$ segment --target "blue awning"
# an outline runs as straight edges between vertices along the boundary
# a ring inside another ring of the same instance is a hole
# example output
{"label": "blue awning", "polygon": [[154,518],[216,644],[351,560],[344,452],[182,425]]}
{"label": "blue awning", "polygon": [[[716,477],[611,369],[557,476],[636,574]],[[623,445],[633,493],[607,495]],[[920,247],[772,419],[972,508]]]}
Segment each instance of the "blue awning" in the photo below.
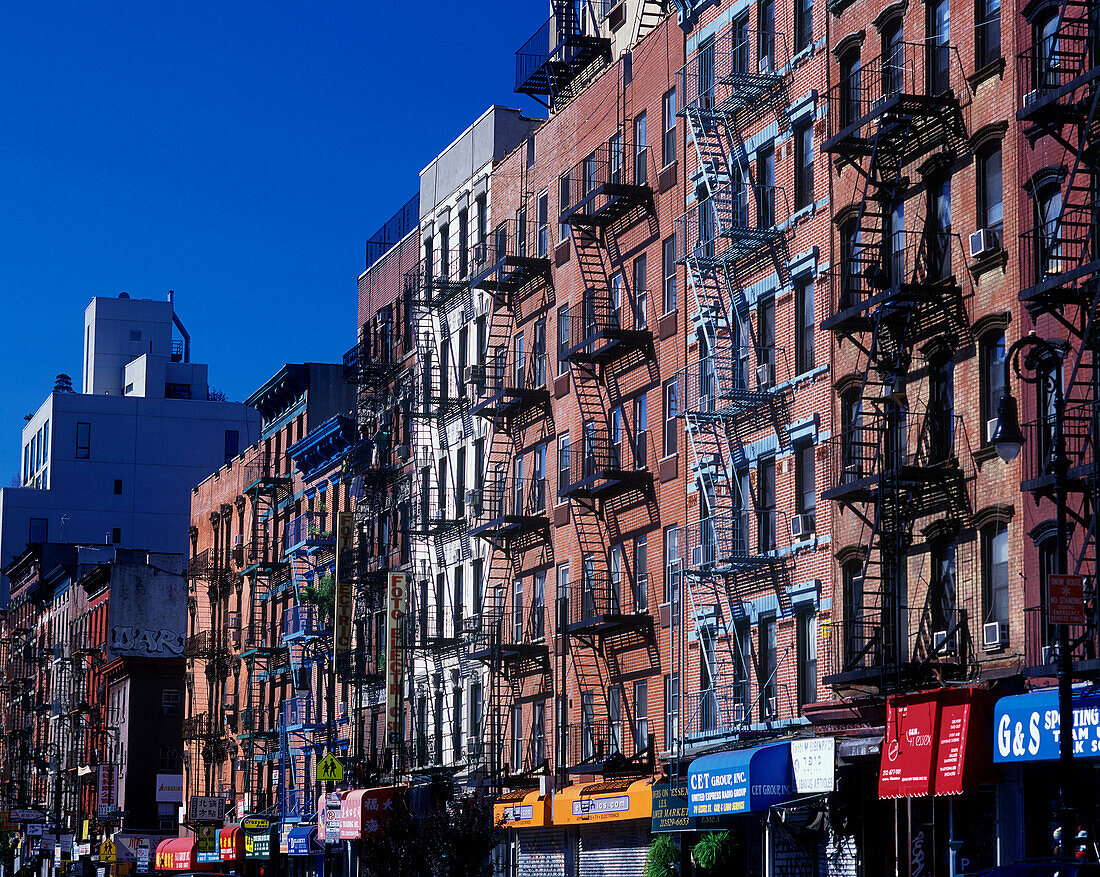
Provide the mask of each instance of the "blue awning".
{"label": "blue awning", "polygon": [[795,791],[789,741],[740,750],[724,752],[696,759],[690,766],[688,774],[688,793],[690,816],[696,817],[764,811],[774,804],[793,798]]}
{"label": "blue awning", "polygon": [[[1003,697],[995,703],[994,722],[994,761],[1000,763],[1058,760],[1059,754],[1059,722],[1058,689],[1052,687],[1018,695]],[[1073,690],[1073,734],[1075,758],[1095,758],[1100,756],[1100,691],[1094,688]]]}
{"label": "blue awning", "polygon": [[307,856],[323,853],[323,849],[318,842],[316,825],[306,825],[294,827],[288,836],[288,856]]}

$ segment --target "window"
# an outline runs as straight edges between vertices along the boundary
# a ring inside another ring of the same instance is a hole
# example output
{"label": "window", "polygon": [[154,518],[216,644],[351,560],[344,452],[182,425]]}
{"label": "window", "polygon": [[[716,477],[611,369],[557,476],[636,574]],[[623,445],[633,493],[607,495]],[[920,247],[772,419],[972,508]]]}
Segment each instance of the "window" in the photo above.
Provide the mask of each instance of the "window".
{"label": "window", "polygon": [[674,88],[663,95],[663,122],[662,153],[663,165],[667,167],[676,160],[676,93]]}
{"label": "window", "polygon": [[468,230],[468,211],[462,208],[458,213],[458,276],[460,279],[468,277],[468,259],[469,253]]}
{"label": "window", "polygon": [[558,356],[558,375],[566,374],[569,364],[566,358],[570,343],[569,306],[568,303],[558,307],[557,316]]}
{"label": "window", "polygon": [[929,53],[928,62],[928,79],[929,95],[941,95],[950,88],[950,57],[951,53],[949,0],[935,0],[928,7],[928,30],[927,49]]}
{"label": "window", "polygon": [[463,688],[455,686],[452,693],[452,726],[451,731],[452,759],[456,761],[461,759],[463,751],[463,720],[464,716],[463,701]]}
{"label": "window", "polygon": [[521,643],[524,641],[524,617],[523,590],[522,579],[514,579],[513,596],[513,643]]}
{"label": "window", "polygon": [[664,603],[672,604],[677,600],[680,565],[678,553],[678,528],[674,525],[664,528],[664,549],[665,553],[664,566]]}
{"label": "window", "polygon": [[953,360],[948,356],[941,356],[929,364],[929,390],[928,413],[926,422],[929,433],[929,450],[931,462],[939,462],[949,459],[954,453],[954,375]]}
{"label": "window", "polygon": [[44,543],[48,542],[48,519],[33,517],[29,519],[29,525],[28,542],[33,543]]}
{"label": "window", "polygon": [[436,574],[436,585],[434,595],[434,604],[433,608],[434,616],[434,634],[436,638],[441,639],[444,637],[444,631],[446,596],[446,573],[442,571]]}
{"label": "window", "polygon": [[795,285],[796,329],[796,348],[797,370],[799,374],[804,374],[814,369],[815,365],[814,335],[815,321],[814,282],[812,278],[804,278],[797,281]]}
{"label": "window", "polygon": [[115,495],[121,495],[123,492],[123,483],[122,479],[114,479],[114,489],[113,491]]}
{"label": "window", "polygon": [[157,807],[157,816],[158,830],[163,831],[175,831],[177,826],[178,804],[170,802],[158,802]]}
{"label": "window", "polygon": [[679,739],[679,676],[676,672],[664,677],[664,746],[667,751],[672,751]]}
{"label": "window", "polygon": [[141,330],[130,330],[130,338],[131,342],[140,342],[142,339],[142,335]]}
{"label": "window", "polygon": [[666,314],[675,311],[677,306],[677,275],[675,234],[664,240],[662,252],[663,300],[663,310]]}
{"label": "window", "polygon": [[618,613],[621,605],[620,597],[621,593],[622,565],[622,545],[614,545],[610,547],[609,560],[610,595],[610,605],[613,612]]}
{"label": "window", "polygon": [[929,586],[930,622],[933,635],[932,648],[941,655],[953,652],[956,635],[956,546],[953,539],[946,538],[933,542],[932,553],[931,581]]}
{"label": "window", "polygon": [[112,544],[120,544],[122,540],[121,539],[121,528],[113,528],[112,533]]}
{"label": "window", "polygon": [[757,505],[758,514],[757,531],[759,552],[763,554],[775,550],[776,546],[775,519],[775,458],[770,456],[760,459],[758,466]]}
{"label": "window", "polygon": [[982,444],[989,445],[993,427],[996,419],[1000,401],[1005,391],[1004,380],[1005,335],[1002,330],[987,333],[980,339],[979,346],[982,377],[981,394],[981,414],[982,427],[981,436]]}
{"label": "window", "polygon": [[617,131],[609,140],[609,161],[610,165],[609,176],[609,181],[613,184],[619,184],[622,182],[623,150],[623,137],[621,132]]}
{"label": "window", "polygon": [[864,607],[862,562],[856,557],[845,562],[842,567],[842,580],[844,607],[844,623],[845,664],[849,667],[854,666],[862,656],[868,632],[864,630]]}
{"label": "window", "polygon": [[638,329],[645,329],[647,325],[648,291],[647,272],[647,254],[643,253],[633,261],[633,303],[634,311],[633,328]]}
{"label": "window", "polygon": [[532,605],[531,609],[533,624],[532,636],[536,639],[542,639],[545,635],[545,586],[546,572],[542,570],[534,574],[533,579]]}
{"label": "window", "polygon": [[647,749],[649,732],[648,727],[648,679],[636,680],[634,686],[634,746],[636,754],[643,752]]}
{"label": "window", "polygon": [[444,726],[444,705],[445,695],[437,674],[436,681],[436,688],[433,701],[433,720],[434,764],[442,764],[443,756]]}
{"label": "window", "polygon": [[240,438],[238,430],[225,430],[224,435],[224,459],[227,464],[239,454],[239,440]]}
{"label": "window", "polygon": [[90,459],[90,423],[76,423],[76,444],[75,455],[76,459]]}
{"label": "window", "polygon": [[440,225],[439,237],[440,241],[440,275],[442,278],[449,279],[451,274],[450,270],[451,266],[450,261],[451,252],[450,239],[450,230],[447,222]]}
{"label": "window", "polygon": [[842,54],[840,64],[841,125],[845,127],[857,121],[860,116],[861,94],[860,80],[861,64],[860,52],[857,46]]}
{"label": "window", "polygon": [[634,399],[634,465],[636,469],[642,469],[646,467],[648,462],[648,430],[647,397],[644,393]]}
{"label": "window", "polygon": [[482,610],[483,567],[484,560],[479,558],[472,561],[471,567],[472,573],[472,607],[474,615],[480,615]]}
{"label": "window", "polygon": [[758,0],[758,47],[759,69],[763,71],[773,71],[775,67],[775,0]]}
{"label": "window", "polygon": [[795,194],[795,208],[799,209],[812,205],[814,198],[814,174],[813,129],[811,121],[807,121],[794,129],[794,145],[796,181]]}
{"label": "window", "polygon": [[1003,195],[1002,154],[1000,144],[996,143],[982,148],[977,154],[977,180],[978,212],[977,223],[979,228],[988,229],[994,233],[996,245],[1001,246],[1003,229]]}
{"label": "window", "polygon": [[469,728],[470,736],[480,741],[481,736],[483,700],[481,681],[475,678],[471,681],[470,688],[469,711]]}
{"label": "window", "polygon": [[1049,622],[1047,613],[1049,604],[1049,579],[1052,574],[1057,574],[1059,567],[1059,554],[1057,540],[1053,535],[1038,543],[1038,558],[1040,581],[1040,604],[1043,608],[1043,644],[1048,645],[1052,644],[1056,635],[1056,627]]}
{"label": "window", "polygon": [[164,394],[166,399],[191,399],[191,385],[183,383],[166,383]]}
{"label": "window", "polygon": [[523,767],[523,748],[522,725],[522,706],[517,704],[512,707],[512,741],[511,768],[513,773],[518,773],[522,771]]}
{"label": "window", "polygon": [[[559,178],[559,213],[564,214],[571,206],[569,202],[570,194],[569,178],[567,173]],[[559,221],[559,243],[568,239],[570,232],[568,223]]]}
{"label": "window", "polygon": [[[906,64],[903,52],[903,36],[902,19],[898,17],[887,22],[882,26],[881,33],[883,65],[882,76],[882,84],[883,96],[895,95],[903,89],[903,77],[906,70]],[[867,95],[873,99],[879,95]]]}
{"label": "window", "polygon": [[581,715],[582,761],[588,761],[595,756],[594,726],[594,700],[592,692],[581,692]]}
{"label": "window", "polygon": [[1032,281],[1041,280],[1061,272],[1062,268],[1060,257],[1061,248],[1060,243],[1059,221],[1062,208],[1062,193],[1058,182],[1049,182],[1038,190],[1035,201],[1036,209],[1036,248],[1039,276]]}
{"label": "window", "polygon": [[699,630],[700,653],[699,664],[699,688],[700,702],[698,707],[700,731],[714,731],[717,723],[717,693],[715,689],[715,630],[709,624]]}
{"label": "window", "polygon": [[777,626],[775,617],[763,617],[758,624],[758,652],[759,658],[757,684],[760,695],[760,720],[764,722],[778,718],[778,697],[777,662]]}
{"label": "window", "polygon": [[537,701],[532,706],[532,740],[533,754],[532,765],[540,764],[544,760],[545,746],[545,701]]}
{"label": "window", "polygon": [[757,385],[763,389],[772,386],[776,383],[775,364],[776,347],[775,342],[775,301],[774,297],[769,296],[760,300],[757,307],[757,360],[758,366]]}
{"label": "window", "polygon": [[663,392],[664,404],[663,453],[666,458],[678,453],[678,414],[677,381],[674,377],[665,383]]}
{"label": "window", "polygon": [[558,437],[558,492],[559,496],[564,493],[569,485],[570,479],[569,473],[570,465],[570,451],[569,436],[567,432]]}
{"label": "window", "polygon": [[811,608],[797,614],[798,680],[798,703],[800,708],[817,701],[817,617]]}
{"label": "window", "polygon": [[622,752],[622,688],[618,685],[611,685],[608,690],[608,717],[609,733],[608,748],[612,754]]}
{"label": "window", "polygon": [[1001,56],[1001,0],[977,0],[976,15],[976,53],[975,64],[977,69],[983,68],[998,60]]}
{"label": "window", "polygon": [[795,472],[796,508],[798,513],[804,515],[814,513],[816,502],[815,473],[815,445],[811,440],[797,443],[794,448],[795,462]]}
{"label": "window", "polygon": [[647,171],[647,157],[648,153],[647,146],[646,113],[644,112],[634,119],[634,185],[643,186],[648,184]]}
{"label": "window", "polygon": [[982,589],[983,623],[1008,623],[1010,610],[1009,597],[1008,537],[1007,526],[1004,522],[996,522],[985,527],[981,532]]}
{"label": "window", "polygon": [[634,548],[635,584],[634,605],[635,611],[645,611],[648,606],[648,569],[647,546],[647,536],[643,535],[636,538]]}
{"label": "window", "polygon": [[540,258],[546,258],[548,254],[549,231],[548,228],[548,193],[544,191],[538,196],[537,205],[537,256]]}
{"label": "window", "polygon": [[809,47],[813,41],[813,7],[812,0],[796,0],[795,7],[795,51],[799,52]]}
{"label": "window", "polygon": [[1040,92],[1057,88],[1059,84],[1058,30],[1059,16],[1057,11],[1049,11],[1036,20],[1033,32],[1033,51],[1035,58],[1035,89]]}
{"label": "window", "polygon": [[570,570],[568,562],[563,562],[557,566],[557,604],[559,615],[557,621],[557,630],[559,634],[565,631],[566,620],[562,613],[567,605],[570,596],[569,589]]}
{"label": "window", "polygon": [[160,747],[158,758],[158,771],[165,773],[178,773],[180,766],[180,753],[178,748],[174,747]]}
{"label": "window", "polygon": [[457,564],[454,570],[453,587],[453,629],[455,637],[461,634],[463,626],[463,620],[465,603],[463,567]]}
{"label": "window", "polygon": [[757,228],[766,229],[775,225],[774,195],[775,191],[775,155],[773,146],[769,145],[758,150],[756,162],[756,172]]}

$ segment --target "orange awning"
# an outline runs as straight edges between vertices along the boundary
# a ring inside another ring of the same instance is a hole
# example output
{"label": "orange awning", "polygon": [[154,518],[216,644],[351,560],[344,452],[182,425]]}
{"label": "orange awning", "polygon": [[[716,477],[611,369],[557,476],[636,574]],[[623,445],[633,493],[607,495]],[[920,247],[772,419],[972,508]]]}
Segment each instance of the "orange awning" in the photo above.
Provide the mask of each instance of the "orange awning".
{"label": "orange awning", "polygon": [[561,825],[614,821],[626,819],[652,819],[652,779],[634,780],[624,780],[572,785],[555,794],[553,802],[553,825]]}
{"label": "orange awning", "polygon": [[515,796],[508,796],[494,804],[494,821],[498,823],[503,822],[505,828],[543,827],[550,824],[550,800],[548,796],[541,798],[538,790],[532,790],[521,797]]}

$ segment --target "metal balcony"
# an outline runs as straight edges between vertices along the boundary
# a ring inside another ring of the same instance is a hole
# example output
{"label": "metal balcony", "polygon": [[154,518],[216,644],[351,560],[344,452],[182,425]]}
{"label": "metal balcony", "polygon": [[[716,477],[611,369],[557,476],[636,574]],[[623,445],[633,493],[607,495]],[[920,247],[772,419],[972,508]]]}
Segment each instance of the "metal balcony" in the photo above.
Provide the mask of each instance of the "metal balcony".
{"label": "metal balcony", "polygon": [[[688,575],[699,576],[721,575],[784,563],[785,559],[778,551],[779,547],[789,543],[784,517],[775,509],[712,515],[678,528],[677,544],[683,569]],[[813,519],[813,514],[802,517]],[[817,522],[807,524],[812,528]]]}
{"label": "metal balcony", "polygon": [[378,388],[394,377],[401,368],[404,353],[399,336],[394,332],[389,324],[384,324],[384,329],[375,333],[375,337],[364,337],[343,355],[343,376],[345,383],[354,384],[369,388]]}
{"label": "metal balcony", "polygon": [[309,554],[322,549],[333,550],[335,546],[335,535],[331,527],[323,526],[323,514],[307,512],[293,518],[288,524],[284,533],[284,555],[288,557]]}
{"label": "metal balcony", "polygon": [[467,619],[465,629],[470,646],[469,658],[492,664],[499,661],[500,672],[508,679],[521,679],[550,672],[550,658],[547,637],[549,620],[545,604],[540,602],[521,608],[518,613],[513,609],[493,618],[487,613]]}
{"label": "metal balcony", "polygon": [[469,366],[469,381],[477,395],[472,410],[472,414],[491,419],[513,419],[532,412],[548,405],[550,396],[547,386],[547,358],[545,354],[536,352],[520,361],[509,364],[506,356],[500,355],[483,366]]}
{"label": "metal balcony", "polygon": [[1044,307],[1055,308],[1081,303],[1082,294],[1080,282],[1100,272],[1100,198],[1089,198],[1086,204],[1065,204],[1059,216],[1048,221],[1037,222],[1020,236],[1021,290],[1018,298],[1032,308]]}
{"label": "metal balcony", "polygon": [[1100,66],[1096,62],[1095,43],[1097,39],[1095,12],[1089,3],[1065,4],[1060,11],[1063,15],[1054,34],[1039,41],[1017,56],[1018,120],[1041,126],[1059,126],[1081,122],[1082,104],[1075,100],[1079,91],[1100,77]]}
{"label": "metal balcony", "polygon": [[269,544],[274,541],[266,537],[261,537],[247,542],[244,547],[244,567],[242,571],[243,576],[253,574],[266,578],[284,579],[289,577],[289,561],[278,552],[278,546]]}
{"label": "metal balcony", "polygon": [[448,252],[448,258],[438,267],[423,263],[405,273],[405,289],[412,302],[433,309],[445,308],[471,287],[468,276],[469,266],[468,262],[469,250],[455,250]]}
{"label": "metal balcony", "polygon": [[712,687],[702,691],[686,691],[683,695],[683,737],[685,741],[699,742],[727,737],[745,730],[751,721],[751,702],[749,698],[749,687],[747,681]]}
{"label": "metal balcony", "polygon": [[551,268],[549,254],[549,226],[537,226],[532,222],[519,223],[514,220],[508,220],[498,225],[485,241],[475,243],[470,249],[470,286],[494,293],[510,295],[538,281],[551,282]]}
{"label": "metal balcony", "polygon": [[654,304],[648,291],[619,289],[616,296],[627,300],[616,307],[607,291],[590,291],[582,301],[581,313],[571,312],[568,316],[568,335],[559,338],[558,359],[579,364],[610,364],[635,351],[652,350],[653,340]]}
{"label": "metal balcony", "polygon": [[469,513],[464,496],[455,496],[447,486],[441,488],[433,479],[420,485],[419,496],[414,493],[409,522],[409,533],[418,536],[428,536],[447,535],[458,529],[467,522]]}
{"label": "metal balcony", "polygon": [[637,147],[619,134],[608,142],[600,145],[595,151],[572,167],[566,176],[565,183],[569,197],[561,207],[559,223],[585,228],[603,228],[641,208],[654,211],[653,193],[649,180],[648,160],[649,154],[645,143]]}
{"label": "metal balcony", "polygon": [[412,610],[406,617],[405,625],[406,643],[411,648],[427,651],[444,650],[457,646],[465,634],[465,623],[461,615],[457,615],[452,608],[436,606],[433,602],[426,606],[415,605]]}
{"label": "metal balcony", "polygon": [[853,75],[830,89],[829,136],[822,144],[822,151],[836,153],[852,163],[876,153],[881,157],[887,155],[904,165],[937,149],[965,146],[967,125],[962,101],[969,107],[969,86],[956,47],[935,45],[931,43],[900,43],[886,48],[883,54],[862,63]]}
{"label": "metal balcony", "polygon": [[475,488],[469,492],[467,507],[471,522],[471,535],[510,542],[537,534],[549,534],[549,525],[547,486],[545,477],[524,479],[490,473],[482,488]]}
{"label": "metal balcony", "polygon": [[786,350],[774,347],[760,348],[741,346],[697,360],[678,372],[676,378],[682,409],[689,422],[738,418],[768,407],[785,395],[784,387],[793,376]]}
{"label": "metal balcony", "polygon": [[283,616],[282,633],[282,641],[288,644],[292,643],[301,644],[305,642],[323,637],[328,635],[328,628],[323,624],[319,611],[313,606],[293,606],[286,609]]}
{"label": "metal balcony", "polygon": [[[1058,678],[1060,655],[1059,651],[1057,626],[1049,622],[1046,607],[1041,605],[1026,608],[1024,612],[1024,675],[1035,678]],[[1086,617],[1086,624],[1068,626],[1071,658],[1074,678],[1100,679],[1100,645],[1095,608],[1091,608],[1091,618]]]}
{"label": "metal balcony", "polygon": [[283,731],[292,732],[312,732],[324,729],[325,724],[319,717],[314,717],[313,697],[306,695],[286,699],[281,702],[279,715],[280,727]]}
{"label": "metal balcony", "polygon": [[558,498],[600,499],[605,500],[632,491],[651,491],[653,487],[653,473],[650,469],[651,450],[647,432],[643,431],[630,436],[624,432],[615,443],[602,436],[586,436],[581,445],[562,448],[560,454],[558,481]]}
{"label": "metal balcony", "polygon": [[644,627],[652,621],[647,610],[637,610],[624,575],[618,581],[614,581],[607,570],[584,570],[577,594],[568,600],[565,614],[567,634],[577,636],[606,635]]}
{"label": "metal balcony", "polygon": [[272,738],[278,733],[274,719],[275,713],[274,707],[266,707],[241,709],[239,720],[240,734],[242,739],[259,738]]}
{"label": "metal balcony", "polygon": [[210,660],[220,656],[225,656],[229,654],[228,644],[215,631],[207,629],[198,632],[186,638],[184,646],[184,656],[188,659]]}
{"label": "metal balcony", "polygon": [[556,109],[578,77],[597,62],[609,63],[611,59],[611,43],[609,39],[585,35],[573,3],[566,0],[554,0],[553,7],[555,12],[516,53],[515,91],[537,99],[544,98],[547,105]]}
{"label": "metal balcony", "polygon": [[[1091,493],[1097,474],[1097,438],[1100,434],[1100,412],[1095,397],[1088,399],[1075,399],[1066,404],[1063,416],[1063,430],[1067,468],[1065,486],[1069,493]],[[1055,462],[1055,420],[1052,416],[1048,419],[1026,423],[1023,427],[1026,440],[1021,455],[1023,468],[1021,490],[1055,500],[1056,469]]]}
{"label": "metal balcony", "polygon": [[730,182],[709,197],[698,201],[675,221],[677,261],[703,268],[714,267],[731,268],[739,272],[751,272],[769,260],[781,264],[787,222],[790,217],[790,205],[784,187]]}

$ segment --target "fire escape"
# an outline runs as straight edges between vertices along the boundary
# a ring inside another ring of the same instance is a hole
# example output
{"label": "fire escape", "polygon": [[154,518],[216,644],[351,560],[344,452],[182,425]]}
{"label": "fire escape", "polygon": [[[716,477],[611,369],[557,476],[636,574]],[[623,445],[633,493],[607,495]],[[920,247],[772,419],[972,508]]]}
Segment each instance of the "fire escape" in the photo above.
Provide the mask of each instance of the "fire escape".
{"label": "fire escape", "polygon": [[244,744],[245,770],[244,786],[252,795],[257,812],[275,804],[272,786],[280,761],[279,729],[275,707],[277,682],[288,666],[288,654],[277,638],[275,598],[290,582],[290,569],[278,541],[277,509],[291,496],[291,481],[274,458],[260,449],[256,457],[245,463],[243,494],[252,505],[250,540],[242,548],[242,577],[249,582],[248,627],[243,631],[241,656],[248,669],[246,702],[241,712],[241,739]]}
{"label": "fire escape", "polygon": [[[854,375],[851,389],[841,393],[841,437],[830,447],[828,485],[821,496],[836,503],[840,520],[855,524],[857,554],[845,570],[838,636],[834,634],[833,685],[870,684],[887,691],[932,677],[963,678],[972,664],[971,611],[977,572],[973,567],[974,541],[962,541],[972,529],[972,459],[964,422],[953,411],[950,350],[972,343],[962,276],[968,276],[957,243],[929,195],[921,212],[922,189],[909,182],[914,163],[966,151],[970,93],[954,46],[945,43],[913,44],[896,42],[833,89],[830,95],[830,133],[822,147],[856,175],[855,204],[839,223],[839,257],[830,277],[830,310],[821,327],[834,332],[833,367],[836,376]],[[915,522],[932,516],[938,535],[923,527],[929,558],[914,581]],[[928,374],[923,400],[918,374]],[[918,346],[924,359],[914,364]]]}
{"label": "fire escape", "polygon": [[611,138],[571,168],[563,185],[567,194],[559,221],[568,226],[584,290],[580,303],[568,312],[559,308],[558,360],[569,367],[582,421],[581,434],[559,445],[556,496],[567,502],[582,555],[580,585],[565,598],[559,594],[559,628],[566,639],[580,698],[580,721],[567,723],[558,744],[562,747],[559,768],[566,773],[631,774],[653,765],[653,741],[638,742],[630,756],[622,738],[621,656],[644,649],[653,663],[656,636],[649,613],[633,592],[645,579],[645,570],[635,570],[632,589],[621,558],[622,548],[609,549],[618,532],[618,513],[653,500],[655,460],[646,426],[636,411],[628,423],[618,378],[655,360],[653,306],[648,292],[628,272],[618,244],[622,232],[644,221],[656,226],[656,212],[645,144],[634,144],[621,128]]}
{"label": "fire escape", "polygon": [[792,529],[776,510],[774,470],[758,459],[754,484],[746,447],[751,436],[774,433],[780,448],[786,446],[792,369],[788,351],[776,345],[773,319],[745,294],[749,282],[773,271],[779,288],[789,282],[787,240],[790,214],[785,191],[775,184],[774,171],[761,160],[747,161],[746,139],[772,115],[780,132],[786,130],[788,55],[783,35],[734,24],[701,47],[679,73],[680,94],[698,171],[696,202],[676,223],[677,248],[694,298],[698,357],[677,375],[677,390],[698,496],[699,518],[678,529],[676,546],[686,604],[674,610],[673,665],[680,663],[688,629],[700,642],[699,684],[686,686],[683,697],[681,738],[694,743],[740,733],[752,722],[778,716],[777,703],[762,690],[754,703],[751,685],[761,672],[745,600],[773,591],[781,615],[789,614],[790,555],[782,550]]}
{"label": "fire escape", "polygon": [[484,469],[475,472],[475,482],[465,498],[473,536],[485,539],[490,547],[489,567],[479,596],[481,612],[467,624],[468,657],[487,666],[489,692],[484,704],[484,727],[489,749],[478,760],[486,767],[491,790],[499,794],[504,787],[526,788],[538,782],[536,774],[547,767],[546,747],[532,735],[522,753],[509,752],[505,737],[514,703],[530,685],[548,693],[553,688],[544,603],[533,594],[526,603],[517,583],[526,551],[550,551],[550,516],[545,453],[525,473],[523,451],[526,430],[542,428],[544,434],[550,415],[545,328],[535,329],[530,350],[523,330],[526,316],[552,300],[550,261],[545,246],[539,245],[522,209],[514,220],[502,221],[485,241],[476,242],[472,249],[470,287],[490,293],[491,311],[484,363],[471,366],[468,382],[475,396],[471,413],[490,422],[490,448]]}
{"label": "fire escape", "polygon": [[[354,742],[348,761],[362,783],[381,782],[387,771],[401,768],[396,759],[386,759],[388,744],[370,731],[384,721],[385,699],[382,681],[384,648],[383,619],[386,578],[390,570],[409,566],[409,476],[411,391],[405,371],[406,354],[411,351],[414,339],[399,331],[393,303],[382,306],[368,300],[367,311],[373,315],[362,331],[359,342],[344,356],[344,380],[357,386],[357,426],[360,438],[346,456],[356,507],[356,543],[352,560],[355,588],[353,650],[335,657],[338,678],[352,685]],[[400,556],[393,556],[392,547],[394,536],[403,541]],[[403,303],[409,308],[411,295]]]}
{"label": "fire escape", "polygon": [[529,96],[555,111],[568,103],[590,79],[593,74],[611,61],[611,43],[609,39],[587,33],[584,5],[570,0],[552,0],[550,17],[516,53],[515,91]]}
{"label": "fire escape", "polygon": [[[1100,8],[1094,0],[1061,0],[1054,15],[1031,25],[1031,46],[1019,56],[1019,119],[1032,150],[1028,154],[1059,167],[1059,173],[1036,186],[1028,186],[1034,205],[1030,226],[1019,240],[1022,300],[1035,321],[1042,317],[1063,336],[1065,352],[1061,362],[1032,362],[1036,370],[1052,371],[1063,384],[1067,510],[1076,533],[1069,541],[1069,572],[1085,576],[1091,610],[1084,625],[1070,627],[1070,645],[1075,675],[1094,679],[1100,667],[1100,645],[1096,610],[1097,540],[1096,510],[1100,505],[1100,485],[1097,478],[1097,449],[1100,438],[1100,322],[1100,57]],[[1031,493],[1037,503],[1055,501],[1055,415],[1052,395],[1040,393],[1033,405],[1034,420],[1026,425],[1022,489]],[[1029,675],[1056,676],[1056,635],[1046,616],[1046,594],[1030,594],[1039,604],[1026,609],[1026,660]]]}

